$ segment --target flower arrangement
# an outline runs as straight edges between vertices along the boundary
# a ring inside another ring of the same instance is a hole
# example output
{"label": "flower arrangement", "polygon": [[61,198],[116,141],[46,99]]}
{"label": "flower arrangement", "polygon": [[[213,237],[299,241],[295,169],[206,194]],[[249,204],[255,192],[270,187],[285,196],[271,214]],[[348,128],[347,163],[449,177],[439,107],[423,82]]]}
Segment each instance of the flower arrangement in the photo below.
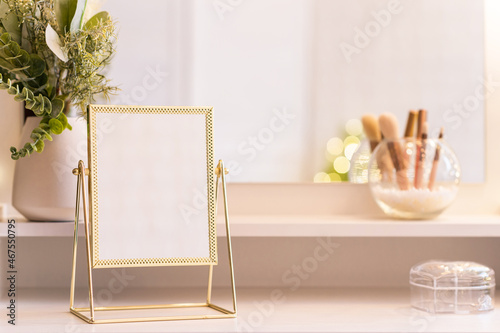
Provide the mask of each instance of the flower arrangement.
{"label": "flower arrangement", "polygon": [[56,135],[71,127],[64,112],[69,103],[77,105],[84,114],[88,104],[94,101],[94,96],[101,94],[107,97],[117,90],[102,73],[103,68],[108,64],[115,50],[115,26],[107,11],[96,12],[95,7],[99,7],[99,0],[0,0],[0,89],[4,89],[18,101],[25,102],[25,108],[33,111],[35,115],[41,118],[39,125],[31,133],[31,141],[19,149],[11,147],[11,158],[15,160],[29,155],[34,152],[43,152],[45,140],[52,141],[52,134]]}

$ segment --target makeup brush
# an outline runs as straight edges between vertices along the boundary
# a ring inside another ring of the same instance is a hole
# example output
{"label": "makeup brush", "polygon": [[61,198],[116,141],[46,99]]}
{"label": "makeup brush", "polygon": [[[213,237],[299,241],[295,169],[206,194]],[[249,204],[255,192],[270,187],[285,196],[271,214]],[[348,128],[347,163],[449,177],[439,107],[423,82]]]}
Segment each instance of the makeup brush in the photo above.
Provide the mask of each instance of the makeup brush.
{"label": "makeup brush", "polygon": [[[417,122],[418,112],[413,110],[410,110],[408,115],[404,136],[404,138],[409,139],[413,138],[414,134],[415,127]],[[404,162],[406,163],[406,167],[407,169],[410,164],[410,155],[406,154],[404,154]]]}
{"label": "makeup brush", "polygon": [[418,113],[417,128],[417,132],[415,144],[416,150],[415,167],[415,171],[414,184],[415,188],[419,188],[420,184],[421,184],[421,180],[419,177],[418,168],[419,170],[419,155],[421,143],[421,139],[423,127],[425,122],[426,122],[427,114],[426,110],[422,109],[420,109]]}
{"label": "makeup brush", "polygon": [[396,180],[400,190],[408,190],[410,186],[406,171],[403,154],[401,150],[401,147],[398,141],[399,137],[399,132],[398,123],[396,118],[393,114],[387,113],[383,113],[379,118],[379,125],[383,135],[388,140],[387,145],[393,164],[396,170]]}
{"label": "makeup brush", "polygon": [[427,111],[423,109],[421,109],[418,111],[417,122],[417,135],[416,135],[418,139],[421,137],[423,126],[427,119]]}
{"label": "makeup brush", "polygon": [[371,114],[366,114],[362,116],[361,120],[365,134],[370,142],[370,147],[372,152],[376,147],[381,140],[381,135],[378,122],[376,116],[375,116]]}
{"label": "makeup brush", "polygon": [[[379,128],[379,124],[377,119],[375,115],[369,114],[365,114],[361,119],[364,131],[370,143],[371,152],[373,152],[378,145],[382,139],[382,135]],[[377,164],[381,172],[383,180],[392,182],[392,171],[394,168],[391,161],[390,157],[386,151],[382,150],[385,147],[380,147],[381,151],[377,154]]]}
{"label": "makeup brush", "polygon": [[409,113],[407,121],[406,126],[404,137],[406,138],[410,138],[414,136],[414,132],[415,126],[417,122],[418,112],[413,110],[412,109]]}
{"label": "makeup brush", "polygon": [[415,188],[419,189],[423,187],[423,181],[425,168],[426,148],[426,142],[428,134],[428,123],[424,122],[422,127],[420,140],[420,144],[416,152],[417,155],[416,158],[418,162],[415,175]]}
{"label": "makeup brush", "polygon": [[[433,163],[429,179],[428,188],[428,189],[432,191],[434,186],[439,162],[440,154],[440,147],[439,142],[436,146],[435,154],[434,156]],[[443,138],[444,129],[445,128],[441,127],[440,133],[438,138],[439,140]]]}

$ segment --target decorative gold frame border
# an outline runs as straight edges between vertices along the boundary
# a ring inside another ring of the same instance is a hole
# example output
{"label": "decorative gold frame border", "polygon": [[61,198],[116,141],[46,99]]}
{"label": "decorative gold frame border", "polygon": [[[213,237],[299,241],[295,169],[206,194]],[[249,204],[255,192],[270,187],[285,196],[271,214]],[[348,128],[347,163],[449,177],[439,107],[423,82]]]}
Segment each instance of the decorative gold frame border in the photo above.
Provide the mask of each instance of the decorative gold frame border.
{"label": "decorative gold frame border", "polygon": [[[213,172],[214,164],[213,139],[213,107],[182,107],[140,106],[96,105],[90,105],[88,108],[88,123],[89,129],[88,141],[90,173],[89,178],[90,212],[92,243],[92,267],[96,268],[113,267],[145,267],[175,265],[210,265],[217,264],[217,244],[215,214],[215,181]],[[99,259],[99,226],[98,187],[98,165],[96,115],[100,113],[137,114],[160,114],[205,115],[207,178],[208,215],[209,225],[209,249],[210,257],[160,258],[109,259],[103,260]]]}

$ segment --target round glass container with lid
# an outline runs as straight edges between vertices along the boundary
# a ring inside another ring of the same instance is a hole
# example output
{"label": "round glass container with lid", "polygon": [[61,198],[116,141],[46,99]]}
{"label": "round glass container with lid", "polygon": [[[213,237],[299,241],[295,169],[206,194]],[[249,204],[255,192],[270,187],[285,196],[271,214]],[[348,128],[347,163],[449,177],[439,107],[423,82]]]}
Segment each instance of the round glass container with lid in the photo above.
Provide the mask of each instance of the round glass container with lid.
{"label": "round glass container with lid", "polygon": [[457,261],[450,262],[434,260],[414,265],[410,271],[411,305],[415,308],[432,313],[446,313],[465,314],[478,313],[492,310],[494,306],[495,280],[495,274],[492,268],[473,262]]}

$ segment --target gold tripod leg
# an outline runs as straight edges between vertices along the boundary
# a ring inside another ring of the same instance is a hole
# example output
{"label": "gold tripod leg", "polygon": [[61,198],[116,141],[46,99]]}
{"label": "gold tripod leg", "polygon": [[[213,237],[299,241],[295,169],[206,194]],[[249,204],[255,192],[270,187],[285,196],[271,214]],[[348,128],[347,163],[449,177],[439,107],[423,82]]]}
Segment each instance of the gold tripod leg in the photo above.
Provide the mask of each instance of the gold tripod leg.
{"label": "gold tripod leg", "polygon": [[70,310],[74,310],[75,285],[76,275],[76,267],[77,253],[78,233],[79,211],[80,203],[81,179],[78,175],[78,169],[74,169],[73,174],[77,175],[77,188],[76,195],[75,218],[74,232],[73,247],[73,256],[72,273],[71,277],[70,296]]}
{"label": "gold tripod leg", "polygon": [[216,204],[218,203],[219,181],[220,179],[222,184],[222,189],[224,208],[224,214],[226,230],[226,234],[228,254],[231,283],[232,299],[233,307],[233,311],[229,311],[221,308],[211,303],[210,299],[211,295],[212,281],[213,267],[211,264],[209,275],[209,288],[207,300],[208,305],[213,308],[219,310],[223,310],[228,311],[228,313],[236,315],[237,313],[236,296],[234,276],[234,272],[232,252],[231,239],[229,223],[229,219],[227,199],[226,183],[225,176],[228,173],[224,166],[223,160],[219,160],[218,165],[216,169],[217,179],[216,192],[215,194]]}
{"label": "gold tripod leg", "polygon": [[83,161],[79,161],[79,168],[81,180],[81,187],[83,195],[83,206],[84,214],[85,232],[86,244],[87,260],[88,274],[89,296],[90,318],[91,321],[94,321],[93,283],[92,272],[91,252],[90,239],[90,227],[89,222],[87,202],[87,198],[85,188],[85,167]]}
{"label": "gold tripod leg", "polygon": [[[85,190],[85,177],[88,173],[88,169],[85,168],[83,161],[79,160],[78,168],[73,170],[73,174],[77,175],[77,189],[75,215],[74,240],[73,249],[73,259],[72,274],[70,292],[70,311],[81,318],[91,323],[95,322],[94,317],[93,283],[92,270],[90,236],[90,227],[88,213],[87,196]],[[89,306],[90,318],[87,318],[77,311],[74,307],[76,273],[77,250],[78,236],[78,225],[80,201],[83,197],[83,207],[86,243],[87,261],[88,276],[89,296]]]}
{"label": "gold tripod leg", "polygon": [[211,302],[212,287],[213,275],[213,265],[210,265],[209,268],[208,286],[207,299],[207,304],[210,304]]}

